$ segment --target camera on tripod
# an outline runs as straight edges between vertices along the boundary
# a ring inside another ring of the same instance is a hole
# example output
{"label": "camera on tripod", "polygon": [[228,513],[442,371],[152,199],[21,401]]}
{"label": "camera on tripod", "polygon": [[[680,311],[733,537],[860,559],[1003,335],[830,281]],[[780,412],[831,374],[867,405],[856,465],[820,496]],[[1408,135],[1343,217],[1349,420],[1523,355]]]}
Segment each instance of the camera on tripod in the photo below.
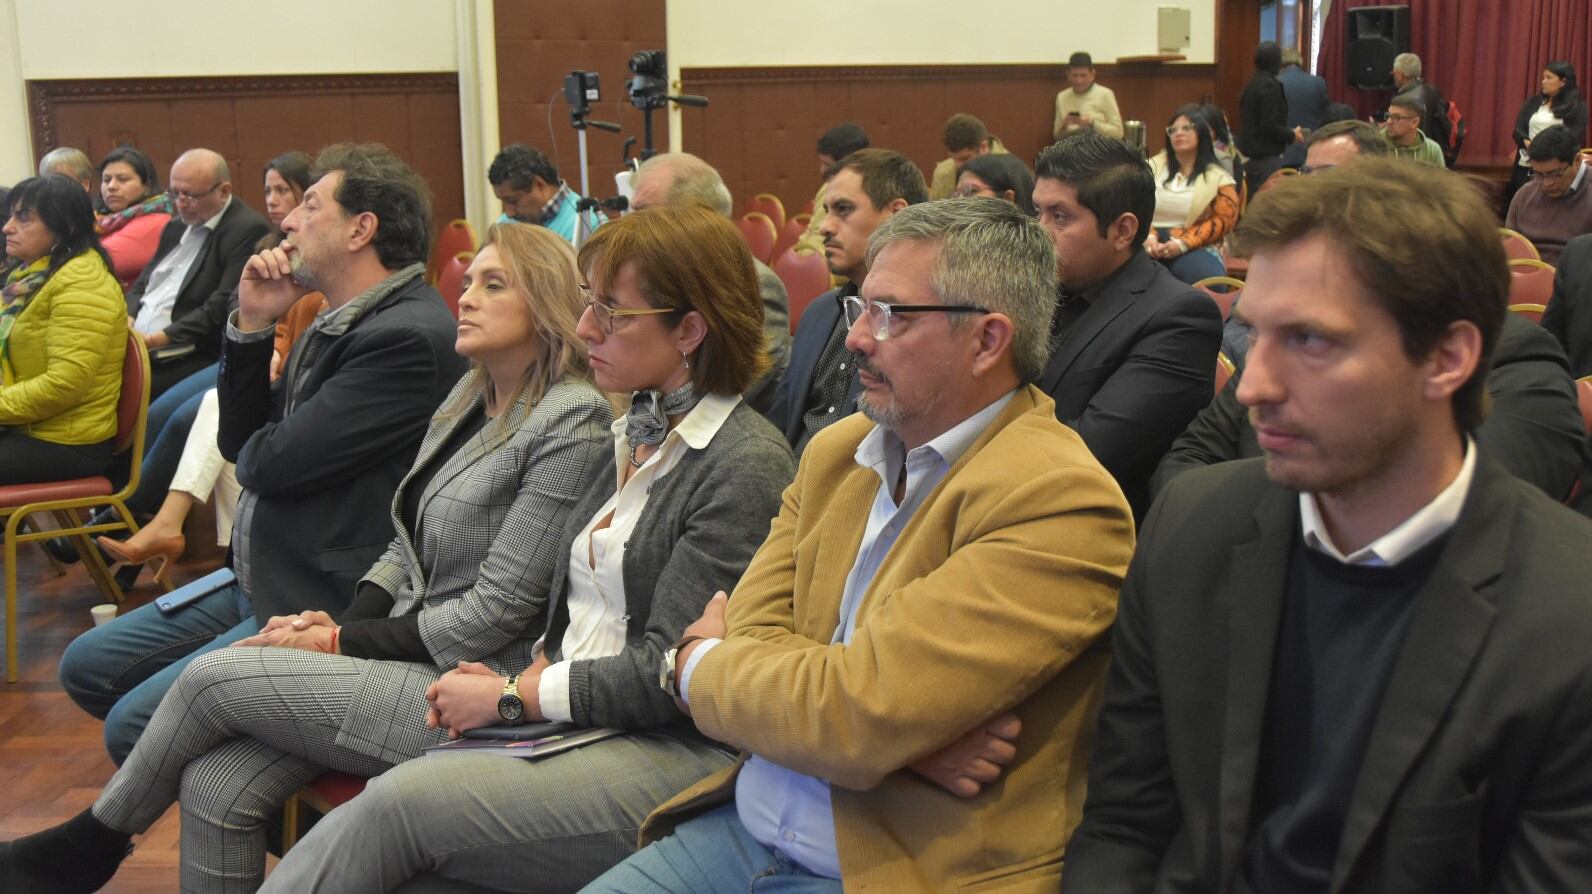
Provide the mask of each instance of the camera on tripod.
{"label": "camera on tripod", "polygon": [[627,82],[628,95],[632,104],[642,111],[665,108],[669,102],[668,91],[666,54],[664,50],[645,50],[636,52],[630,59],[628,65],[633,76]]}

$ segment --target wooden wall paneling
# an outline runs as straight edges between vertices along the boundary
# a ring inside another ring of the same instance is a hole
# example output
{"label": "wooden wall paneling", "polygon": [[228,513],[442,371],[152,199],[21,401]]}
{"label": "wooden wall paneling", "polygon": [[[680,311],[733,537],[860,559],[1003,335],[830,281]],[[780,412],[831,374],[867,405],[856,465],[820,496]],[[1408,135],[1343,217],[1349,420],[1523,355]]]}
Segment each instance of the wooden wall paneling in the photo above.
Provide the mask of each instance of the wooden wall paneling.
{"label": "wooden wall paneling", "polygon": [[1235,134],[1240,125],[1239,102],[1244,87],[1254,72],[1254,53],[1260,41],[1260,5],[1252,0],[1218,0],[1217,9],[1216,57],[1217,63],[1217,101],[1226,112]]}
{"label": "wooden wall paneling", "polygon": [[30,81],[28,88],[36,154],[63,145],[79,146],[96,160],[118,144],[131,143],[150,155],[165,179],[177,153],[200,145],[223,153],[231,167],[236,196],[257,209],[263,209],[262,181],[265,163],[285,150],[300,149],[311,153],[338,141],[380,142],[390,147],[428,180],[434,195],[436,224],[463,216],[457,77],[453,73]]}
{"label": "wooden wall paneling", "polygon": [[[551,6],[514,0],[496,0],[494,12],[498,66],[498,106],[500,141],[505,145],[518,142],[537,147],[555,161],[561,177],[578,190],[580,181],[578,142],[562,93],[563,77],[573,70],[597,71],[603,98],[593,108],[592,118],[621,124],[621,134],[588,129],[591,191],[600,198],[615,195],[614,175],[622,170],[621,156],[626,137],[635,136],[637,153],[643,144],[643,114],[630,103],[626,88],[629,60],[636,51],[666,49],[666,4],[657,0],[588,0],[582,3]],[[654,144],[657,151],[667,151],[669,140],[667,111],[653,112]],[[687,122],[692,120],[693,110],[687,110]]]}
{"label": "wooden wall paneling", "polygon": [[[940,135],[948,115],[964,111],[978,115],[1012,152],[1029,163],[1050,140],[1055,93],[1066,85],[1064,65],[982,65],[978,66],[870,66],[691,69],[682,71],[682,91],[706,95],[712,104],[685,124],[683,146],[719,169],[740,207],[754,194],[767,191],[779,195],[789,209],[801,208],[812,197],[818,183],[815,141],[824,130],[843,121],[855,121],[867,131],[874,146],[900,151],[918,164],[927,178],[945,153]],[[1179,104],[1208,99],[1215,91],[1215,65],[1101,65],[1099,80],[1114,90],[1126,118],[1145,120],[1152,152],[1160,148],[1160,127]]]}

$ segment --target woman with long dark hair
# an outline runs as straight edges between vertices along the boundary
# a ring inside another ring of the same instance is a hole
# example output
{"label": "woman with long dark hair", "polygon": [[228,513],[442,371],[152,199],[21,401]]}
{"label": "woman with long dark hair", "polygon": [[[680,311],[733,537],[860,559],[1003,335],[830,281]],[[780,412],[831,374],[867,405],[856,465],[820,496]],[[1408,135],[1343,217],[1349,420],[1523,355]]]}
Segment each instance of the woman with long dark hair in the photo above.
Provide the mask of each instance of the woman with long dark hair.
{"label": "woman with long dark hair", "polygon": [[1146,253],[1165,264],[1176,277],[1190,283],[1226,272],[1217,247],[1236,223],[1239,215],[1239,197],[1236,183],[1216,158],[1211,127],[1199,104],[1187,104],[1175,111],[1166,128],[1167,140],[1164,151],[1152,157],[1151,164],[1156,184],[1156,206],[1150,235],[1145,244]]}
{"label": "woman with long dark hair", "polygon": [[1505,197],[1505,206],[1530,177],[1527,149],[1538,133],[1552,125],[1562,125],[1585,145],[1588,122],[1588,106],[1578,87],[1576,72],[1572,64],[1564,59],[1548,62],[1539,77],[1539,92],[1527,98],[1518,112],[1512,136],[1518,150]]}
{"label": "woman with long dark hair", "polygon": [[153,257],[157,249],[161,232],[170,219],[173,209],[170,199],[163,190],[154,163],[142,152],[132,146],[120,146],[108,153],[100,162],[99,169],[101,198],[108,212],[96,221],[96,231],[113,265],[115,274],[124,289],[134,282]]}
{"label": "woman with long dark hair", "polygon": [[62,175],[24,179],[11,190],[3,213],[6,263],[0,273],[0,485],[87,477],[104,474],[111,462],[126,345],[127,309],[107,256],[95,233],[92,202],[78,183]]}
{"label": "woman with long dark hair", "polygon": [[959,168],[955,195],[962,197],[980,195],[998,198],[1011,202],[1031,218],[1037,216],[1032,197],[1034,178],[1027,166],[1014,155],[992,153],[971,158]]}

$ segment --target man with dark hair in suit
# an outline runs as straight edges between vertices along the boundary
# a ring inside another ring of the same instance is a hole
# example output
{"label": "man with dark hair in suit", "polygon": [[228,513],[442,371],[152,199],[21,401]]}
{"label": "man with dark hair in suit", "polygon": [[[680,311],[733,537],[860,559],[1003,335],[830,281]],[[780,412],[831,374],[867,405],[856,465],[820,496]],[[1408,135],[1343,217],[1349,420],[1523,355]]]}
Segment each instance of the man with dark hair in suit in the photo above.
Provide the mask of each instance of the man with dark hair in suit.
{"label": "man with dark hair in suit", "polygon": [[[1327,84],[1323,78],[1306,70],[1303,66],[1303,56],[1297,48],[1286,47],[1281,50],[1282,67],[1277,76],[1287,102],[1286,126],[1291,129],[1298,127],[1307,133],[1319,127],[1324,123],[1329,101]],[[1284,167],[1297,167],[1305,162],[1306,144],[1297,141],[1284,150],[1282,163]]]}
{"label": "man with dark hair in suit", "polygon": [[1592,565],[1592,524],[1517,479],[1477,448],[1474,433],[1487,413],[1486,370],[1505,321],[1509,276],[1494,217],[1477,191],[1447,171],[1374,158],[1290,183],[1251,208],[1235,233],[1236,248],[1251,259],[1241,312],[1254,329],[1253,345],[1236,397],[1248,410],[1264,458],[1225,463],[1181,475],[1161,494],[1147,522],[1121,595],[1083,822],[1068,844],[1063,892],[1410,892],[1579,891],[1592,889]]}
{"label": "man with dark hair in suit", "polygon": [[847,327],[840,309],[843,298],[858,294],[868,273],[867,250],[870,236],[887,218],[905,207],[927,201],[927,188],[921,172],[907,157],[889,150],[862,149],[845,156],[826,169],[825,205],[821,210],[825,258],[833,274],[847,278],[848,282],[817,297],[806,307],[791,345],[789,365],[767,417],[783,431],[798,456],[815,433],[854,411],[859,388],[855,358],[845,345]]}
{"label": "man with dark hair in suit", "polygon": [[151,399],[194,373],[215,363],[220,353],[222,326],[244,265],[270,227],[266,219],[233,195],[227,161],[213,150],[198,148],[185,151],[171,167],[168,190],[176,213],[161,233],[155,255],[126,294],[133,329],[141,333],[152,354]]}
{"label": "man with dark hair in suit", "polygon": [[1165,451],[1211,397],[1222,328],[1220,311],[1210,298],[1179,281],[1142,251],[1155,206],[1155,183],[1138,152],[1121,141],[1087,131],[1069,137],[1039,153],[1033,200],[1056,248],[1061,293],[1052,326],[1052,356],[1037,385],[1054,398],[1058,419],[1075,429],[1122,488],[1138,520],[1149,507],[1148,480]]}
{"label": "man with dark hair in suit", "polygon": [[[818,170],[821,176],[834,164],[852,153],[870,147],[869,139],[865,131],[856,123],[846,122],[828,129],[817,141]],[[823,251],[823,237],[820,230],[824,217],[824,199],[827,183],[827,178],[820,183],[812,203],[813,212],[806,231],[799,237],[792,250],[800,255]]]}
{"label": "man with dark hair in suit", "polygon": [[[440,295],[423,280],[431,233],[430,193],[423,179],[384,146],[339,144],[322,151],[304,200],[281,224],[287,240],[248,259],[239,287],[239,307],[228,316],[219,382],[221,453],[235,464],[241,494],[230,548],[237,581],[168,616],[149,604],[86,633],[70,645],[61,665],[62,684],[83,709],[106,719],[106,745],[118,764],[130,752],[168,688],[195,656],[253,634],[271,617],[309,610],[340,611],[347,606],[362,575],[375,563],[393,536],[389,509],[394,491],[413,461],[432,414],[466,367],[453,348],[457,328]],[[329,307],[296,342],[276,383],[270,380],[275,323],[304,293],[324,292]]]}

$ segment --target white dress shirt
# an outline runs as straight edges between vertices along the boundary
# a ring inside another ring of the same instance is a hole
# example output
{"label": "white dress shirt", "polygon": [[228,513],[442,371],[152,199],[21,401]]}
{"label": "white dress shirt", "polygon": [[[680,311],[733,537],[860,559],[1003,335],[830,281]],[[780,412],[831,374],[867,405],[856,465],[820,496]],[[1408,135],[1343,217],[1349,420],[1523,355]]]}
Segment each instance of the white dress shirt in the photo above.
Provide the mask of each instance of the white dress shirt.
{"label": "white dress shirt", "polygon": [[[548,721],[571,722],[569,689],[570,662],[613,656],[624,648],[629,618],[623,572],[624,547],[631,539],[654,484],[668,474],[691,449],[705,449],[741,399],[734,395],[707,395],[666,435],[662,444],[596,512],[573,542],[567,574],[569,623],[561,643],[561,660],[544,669],[537,688],[540,711]],[[630,449],[625,434],[628,415],[613,422],[615,476],[629,461]],[[608,525],[598,530],[597,525],[612,514]],[[540,653],[545,646],[545,636],[535,649]]]}
{"label": "white dress shirt", "polygon": [[218,213],[201,224],[187,228],[177,246],[165,256],[151,273],[142,297],[133,328],[140,333],[147,335],[162,331],[171,324],[173,307],[190,270],[202,253],[210,235],[233,200],[230,195]]}
{"label": "white dress shirt", "polygon": [[1467,436],[1464,457],[1461,468],[1452,482],[1430,502],[1393,529],[1365,546],[1345,556],[1332,542],[1314,495],[1307,492],[1300,492],[1300,507],[1303,539],[1306,545],[1343,563],[1377,566],[1393,566],[1449,531],[1458,519],[1475,472],[1476,454],[1474,441]]}

